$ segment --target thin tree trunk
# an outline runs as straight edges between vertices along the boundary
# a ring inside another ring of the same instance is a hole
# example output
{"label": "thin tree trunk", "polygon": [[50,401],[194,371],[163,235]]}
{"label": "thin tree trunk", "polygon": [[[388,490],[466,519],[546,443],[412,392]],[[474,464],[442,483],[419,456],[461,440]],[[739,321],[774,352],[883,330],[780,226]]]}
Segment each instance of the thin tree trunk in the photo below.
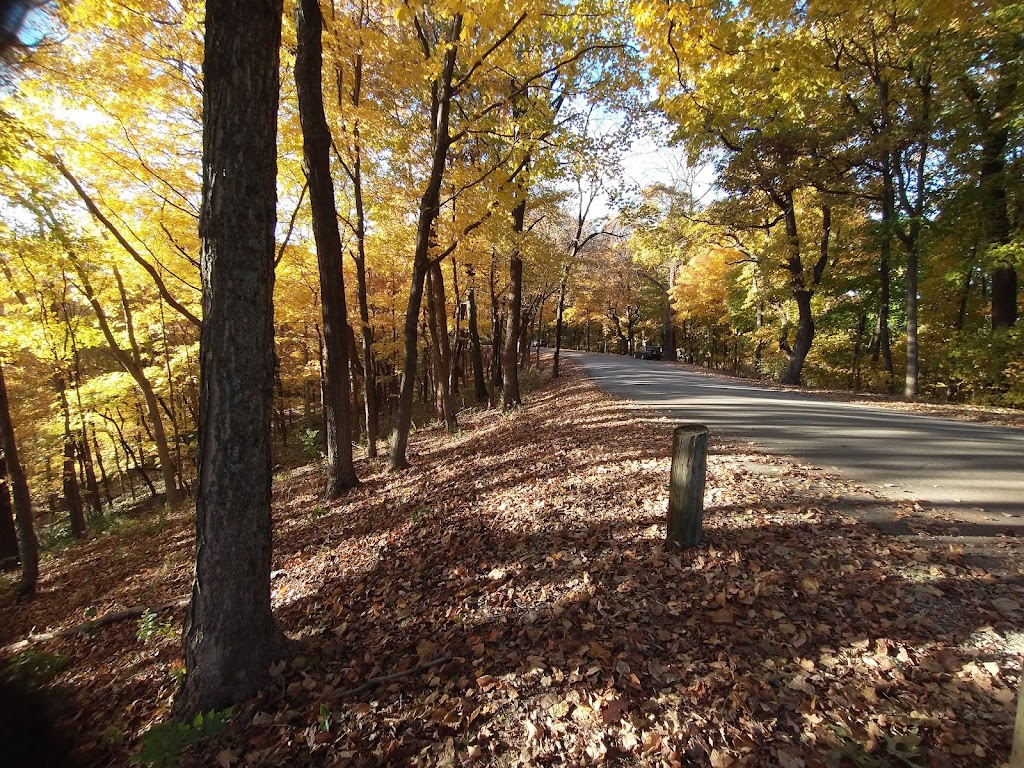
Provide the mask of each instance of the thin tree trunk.
{"label": "thin tree trunk", "polygon": [[97,465],[99,469],[101,481],[104,491],[106,502],[109,506],[113,506],[113,496],[109,479],[104,466],[101,452],[96,433],[95,426],[91,432],[92,443]]}
{"label": "thin tree trunk", "polygon": [[453,433],[458,429],[451,388],[451,372],[453,365],[447,326],[446,303],[443,276],[440,263],[435,261],[431,265],[427,273],[428,307],[428,326],[430,330],[433,351],[435,395],[448,431]]}
{"label": "thin tree trunk", "polygon": [[94,515],[100,518],[103,514],[103,507],[90,446],[88,442],[88,433],[84,422],[82,428],[82,439],[78,441],[78,453],[84,473],[88,496]]}
{"label": "thin tree trunk", "polygon": [[152,438],[156,448],[165,489],[166,504],[173,505],[177,502],[176,471],[170,452],[157,397],[146,375],[141,362],[141,352],[135,339],[133,322],[125,290],[118,271],[114,268],[114,273],[120,292],[132,354],[130,355],[120,348],[109,325],[108,319],[93,290],[87,274],[79,259],[68,253],[81,280],[83,289],[92,306],[103,334],[114,356],[135,381],[143,397],[152,430]]}
{"label": "thin tree trunk", "polygon": [[420,200],[418,216],[412,280],[404,327],[404,339],[405,347],[399,397],[389,459],[392,471],[408,466],[406,454],[409,433],[412,422],[412,407],[416,381],[417,355],[417,327],[426,273],[430,264],[430,255],[435,222],[439,213],[441,188],[451,141],[449,130],[454,71],[459,49],[458,43],[462,29],[463,14],[457,13],[453,18],[439,76],[433,84],[431,110],[433,136],[429,179]]}
{"label": "thin tree trunk", "polygon": [[[371,458],[377,457],[377,444],[380,431],[379,422],[379,401],[377,393],[376,368],[373,352],[373,336],[369,313],[368,292],[365,256],[365,239],[366,231],[362,178],[362,151],[360,125],[357,118],[352,132],[354,158],[352,162],[351,177],[355,207],[355,227],[356,248],[352,255],[356,265],[357,293],[359,306],[363,365],[365,418],[367,434],[367,456]],[[356,55],[353,64],[353,83],[351,93],[351,105],[356,109],[360,107],[363,61],[361,53]]]}
{"label": "thin tree trunk", "polygon": [[919,255],[916,243],[907,252],[907,266],[905,279],[906,285],[906,308],[907,322],[906,345],[906,371],[904,397],[909,400],[916,398],[918,394],[919,384],[918,316],[918,289]]}
{"label": "thin tree trunk", "polygon": [[486,404],[489,398],[484,371],[482,350],[478,327],[476,302],[474,289],[470,288],[467,295],[469,314],[468,320],[471,345],[470,352],[474,381],[474,396],[476,404]]}
{"label": "thin tree trunk", "polygon": [[6,459],[8,475],[11,482],[22,574],[18,589],[19,595],[30,595],[34,593],[38,577],[38,543],[35,532],[29,491],[24,471],[19,458],[13,423],[11,416],[3,369],[0,364],[0,446]]}
{"label": "thin tree trunk", "polygon": [[559,290],[556,314],[555,339],[555,346],[552,369],[552,378],[558,378],[560,373],[559,367],[564,321],[564,315],[568,278],[568,267],[563,267],[562,273],[559,285]]}
{"label": "thin tree trunk", "polygon": [[9,571],[17,569],[20,561],[19,556],[18,540],[10,491],[10,482],[7,470],[6,456],[0,448],[0,571]]}
{"label": "thin tree trunk", "polygon": [[296,25],[297,39],[295,75],[303,140],[304,165],[309,185],[309,195],[318,260],[324,337],[324,400],[328,473],[326,495],[334,499],[358,484],[353,461],[347,313],[341,240],[336,213],[334,187],[330,169],[331,138],[323,107],[322,78],[322,18],[318,0],[300,0],[296,8]]}
{"label": "thin tree trunk", "polygon": [[82,500],[76,470],[76,457],[75,452],[76,442],[70,426],[70,411],[66,391],[66,381],[60,373],[54,377],[54,384],[59,396],[60,405],[64,423],[62,485],[65,499],[68,509],[69,518],[72,535],[77,539],[83,538],[85,534],[85,519]]}
{"label": "thin tree trunk", "polygon": [[666,293],[666,306],[664,336],[662,354],[664,360],[673,361],[677,360],[674,318],[672,303],[672,296],[676,278],[678,263],[677,259],[671,259],[668,268],[668,285]]}
{"label": "thin tree trunk", "polygon": [[492,386],[490,404],[493,407],[497,405],[497,397],[502,387],[503,381],[502,359],[504,354],[501,331],[503,326],[496,283],[496,268],[495,255],[492,248],[492,253],[489,284],[491,305],[491,322],[492,334],[490,370]]}
{"label": "thin tree trunk", "polygon": [[519,388],[518,369],[519,359],[519,345],[521,337],[522,287],[523,264],[521,256],[519,240],[524,232],[526,206],[525,191],[523,198],[513,210],[513,235],[515,241],[510,259],[510,276],[508,316],[504,342],[502,393],[502,409],[506,411],[521,404],[522,400]]}

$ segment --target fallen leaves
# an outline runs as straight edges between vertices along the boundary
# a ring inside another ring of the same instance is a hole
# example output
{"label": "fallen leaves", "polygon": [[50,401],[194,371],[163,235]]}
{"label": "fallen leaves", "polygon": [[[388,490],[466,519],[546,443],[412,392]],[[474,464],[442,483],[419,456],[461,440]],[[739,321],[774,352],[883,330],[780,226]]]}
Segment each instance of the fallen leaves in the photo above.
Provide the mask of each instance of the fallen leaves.
{"label": "fallen leaves", "polygon": [[[967,565],[954,549],[919,546],[920,538],[884,537],[837,506],[847,489],[839,479],[717,441],[709,460],[709,496],[703,547],[682,553],[663,545],[671,425],[604,399],[574,372],[506,420],[482,412],[464,419],[462,433],[418,432],[414,468],[398,475],[364,472],[365,483],[320,518],[310,517],[320,470],[298,469],[278,483],[274,593],[279,623],[301,648],[301,657],[274,665],[270,687],[231,721],[227,734],[182,756],[182,766],[414,765],[419,766],[593,764],[816,768],[900,764],[981,768],[1006,753],[1024,638],[1019,629],[1022,585]],[[159,659],[138,648],[131,632],[110,631],[91,641],[61,641],[74,663],[59,681],[91,698],[82,725],[99,733],[104,713],[114,713],[133,734],[165,712],[173,689]],[[16,626],[65,624],[69,607],[44,597]],[[95,754],[106,760],[120,748],[96,737]],[[168,566],[168,590],[187,579]],[[188,550],[169,562],[187,572]],[[89,549],[98,562],[111,553]]]}

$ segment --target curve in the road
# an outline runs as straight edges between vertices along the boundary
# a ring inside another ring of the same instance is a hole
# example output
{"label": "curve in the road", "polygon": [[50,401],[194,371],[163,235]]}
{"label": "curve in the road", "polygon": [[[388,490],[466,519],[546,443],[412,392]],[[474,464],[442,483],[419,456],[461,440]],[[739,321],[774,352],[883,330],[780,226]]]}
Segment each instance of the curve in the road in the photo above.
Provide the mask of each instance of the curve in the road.
{"label": "curve in the road", "polygon": [[680,420],[706,423],[714,432],[754,442],[776,454],[787,455],[818,466],[833,467],[852,479],[884,487],[886,491],[952,510],[1024,515],[1024,431],[957,421],[853,403],[824,400],[807,393],[768,389],[705,374],[692,373],[675,364],[636,360],[627,357],[570,352],[566,355],[582,366],[594,382],[603,389]]}

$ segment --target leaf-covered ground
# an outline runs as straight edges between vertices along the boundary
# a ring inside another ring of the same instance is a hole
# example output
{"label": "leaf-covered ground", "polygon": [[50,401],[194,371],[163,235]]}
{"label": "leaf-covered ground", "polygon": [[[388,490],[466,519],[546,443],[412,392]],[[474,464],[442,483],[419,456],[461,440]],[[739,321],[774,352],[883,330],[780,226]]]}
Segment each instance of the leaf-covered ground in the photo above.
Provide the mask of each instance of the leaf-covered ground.
{"label": "leaf-covered ground", "polygon": [[[224,733],[182,752],[182,766],[596,765],[681,766],[994,766],[1007,760],[1024,637],[1017,538],[988,538],[986,560],[974,558],[948,536],[932,536],[927,510],[895,505],[825,473],[711,439],[704,543],[693,551],[677,552],[663,543],[672,424],[609,400],[572,369],[508,417],[489,412],[464,414],[459,435],[426,430],[413,436],[413,469],[395,476],[362,460],[363,486],[335,504],[321,500],[322,466],[312,465],[280,475],[275,488],[276,552],[273,598],[281,626],[296,643],[296,657],[273,668],[273,683],[258,699],[237,709]],[[67,725],[92,765],[123,764],[138,749],[140,734],[167,715],[182,661],[178,640],[160,622],[181,622],[181,610],[158,617],[146,632],[134,620],[114,623],[90,634],[35,646],[68,659],[49,682],[70,695]],[[127,606],[162,603],[188,594],[192,524],[183,513],[96,538],[46,561],[38,599],[0,611],[0,644]],[[864,520],[864,509],[883,509],[904,535],[892,535]],[[450,660],[353,694],[365,682],[446,657]]]}

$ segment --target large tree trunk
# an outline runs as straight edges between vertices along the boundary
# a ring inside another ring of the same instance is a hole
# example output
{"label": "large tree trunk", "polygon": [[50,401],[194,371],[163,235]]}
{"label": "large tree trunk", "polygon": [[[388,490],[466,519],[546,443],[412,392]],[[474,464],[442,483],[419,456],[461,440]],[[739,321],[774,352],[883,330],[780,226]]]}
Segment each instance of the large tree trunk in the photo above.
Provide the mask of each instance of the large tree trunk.
{"label": "large tree trunk", "polygon": [[508,317],[505,335],[503,355],[502,408],[508,410],[522,403],[518,379],[519,347],[521,334],[522,282],[523,265],[519,241],[524,231],[526,205],[525,191],[521,191],[523,197],[513,211],[513,230],[515,241],[510,259],[510,276]]}
{"label": "large tree trunk", "polygon": [[991,277],[991,323],[993,329],[1008,328],[1014,326],[1018,318],[1017,296],[1018,292],[1018,281],[1016,269],[1012,266],[1002,266],[993,271]]}
{"label": "large tree trunk", "polygon": [[793,293],[798,309],[798,319],[796,336],[789,352],[788,366],[781,380],[782,384],[800,385],[803,366],[814,339],[815,329],[811,305],[812,291],[798,290]]}
{"label": "large tree trunk", "polygon": [[815,329],[811,307],[813,292],[806,287],[806,279],[804,275],[801,254],[801,247],[793,198],[791,193],[786,193],[778,203],[784,214],[787,240],[787,270],[789,271],[793,297],[796,302],[798,310],[797,332],[793,345],[788,351],[788,366],[781,379],[781,384],[800,385],[803,366],[814,339]]}
{"label": "large tree trunk", "polygon": [[332,499],[358,484],[353,462],[347,312],[343,270],[343,255],[335,205],[334,187],[330,169],[331,138],[323,107],[322,80],[322,19],[318,0],[299,0],[296,9],[297,45],[294,69],[303,139],[303,151],[318,259],[324,336],[324,402],[328,467],[326,494]]}
{"label": "large tree trunk", "polygon": [[7,473],[11,480],[22,574],[18,589],[19,595],[29,595],[34,593],[38,575],[38,543],[34,529],[30,495],[23,467],[20,462],[2,366],[0,366],[0,446],[7,461]]}
{"label": "large tree trunk", "polygon": [[176,708],[181,715],[222,708],[253,695],[268,679],[270,664],[283,655],[287,646],[273,619],[270,582],[272,546],[270,437],[273,376],[273,302],[276,208],[276,140],[282,0],[208,0],[206,8],[203,122],[203,193],[200,228],[204,315],[200,344],[200,406],[196,525],[197,534],[195,576],[184,638],[187,678]]}

